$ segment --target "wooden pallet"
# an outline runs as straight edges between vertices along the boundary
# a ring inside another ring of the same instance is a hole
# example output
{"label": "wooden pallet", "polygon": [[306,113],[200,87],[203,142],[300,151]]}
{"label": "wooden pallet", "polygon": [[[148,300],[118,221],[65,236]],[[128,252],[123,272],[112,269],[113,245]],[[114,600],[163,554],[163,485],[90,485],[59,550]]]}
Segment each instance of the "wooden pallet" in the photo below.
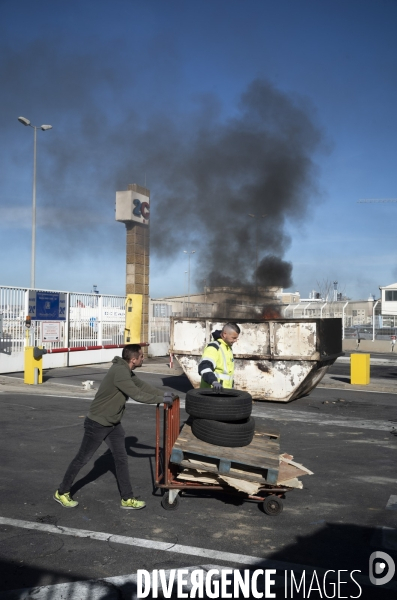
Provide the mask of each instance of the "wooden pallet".
{"label": "wooden pallet", "polygon": [[202,460],[204,464],[200,466],[200,470],[211,472],[256,482],[273,485],[277,484],[280,462],[279,458],[280,452],[279,433],[269,430],[263,424],[256,425],[254,437],[251,443],[244,447],[233,448],[218,446],[201,441],[193,435],[190,425],[186,423],[183,427],[172,449],[170,461],[175,464],[192,469],[189,459]]}

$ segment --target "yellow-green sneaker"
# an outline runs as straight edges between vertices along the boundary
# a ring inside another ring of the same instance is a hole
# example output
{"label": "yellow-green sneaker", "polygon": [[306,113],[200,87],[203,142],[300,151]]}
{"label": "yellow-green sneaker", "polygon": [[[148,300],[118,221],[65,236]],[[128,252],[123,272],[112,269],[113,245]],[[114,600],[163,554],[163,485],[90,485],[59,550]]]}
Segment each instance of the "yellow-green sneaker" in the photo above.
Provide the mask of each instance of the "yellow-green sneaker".
{"label": "yellow-green sneaker", "polygon": [[57,490],[54,495],[54,499],[64,507],[67,508],[72,508],[76,507],[79,503],[71,498],[70,493],[71,492],[68,492],[64,494],[59,494],[58,490]]}
{"label": "yellow-green sneaker", "polygon": [[135,498],[130,498],[126,500],[121,499],[121,508],[126,509],[141,509],[145,507],[147,504],[143,501],[139,500]]}

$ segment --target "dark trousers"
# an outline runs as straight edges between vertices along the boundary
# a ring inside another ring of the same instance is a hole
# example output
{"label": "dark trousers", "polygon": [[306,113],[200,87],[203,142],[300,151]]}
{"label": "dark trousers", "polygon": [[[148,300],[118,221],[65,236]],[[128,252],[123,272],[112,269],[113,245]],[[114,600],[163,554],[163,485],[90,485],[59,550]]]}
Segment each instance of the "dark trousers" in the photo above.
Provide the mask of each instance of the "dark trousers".
{"label": "dark trousers", "polygon": [[70,491],[73,482],[81,468],[89,461],[100,446],[103,441],[105,441],[112,453],[114,459],[117,479],[122,499],[127,499],[133,496],[128,467],[128,457],[125,446],[125,432],[120,422],[114,426],[104,426],[86,417],[84,424],[85,431],[81,446],[76,456],[70,464],[66,472],[63,480],[58,489],[59,493],[63,494]]}

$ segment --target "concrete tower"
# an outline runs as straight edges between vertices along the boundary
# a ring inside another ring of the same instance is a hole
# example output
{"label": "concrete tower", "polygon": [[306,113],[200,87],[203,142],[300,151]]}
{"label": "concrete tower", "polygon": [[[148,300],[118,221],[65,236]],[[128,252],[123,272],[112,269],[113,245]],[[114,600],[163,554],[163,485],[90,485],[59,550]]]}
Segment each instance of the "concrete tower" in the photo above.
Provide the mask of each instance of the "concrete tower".
{"label": "concrete tower", "polygon": [[126,294],[142,294],[142,307],[141,342],[148,342],[149,273],[150,261],[149,226],[150,202],[150,190],[136,184],[129,184],[127,191],[116,192],[116,220],[126,224]]}

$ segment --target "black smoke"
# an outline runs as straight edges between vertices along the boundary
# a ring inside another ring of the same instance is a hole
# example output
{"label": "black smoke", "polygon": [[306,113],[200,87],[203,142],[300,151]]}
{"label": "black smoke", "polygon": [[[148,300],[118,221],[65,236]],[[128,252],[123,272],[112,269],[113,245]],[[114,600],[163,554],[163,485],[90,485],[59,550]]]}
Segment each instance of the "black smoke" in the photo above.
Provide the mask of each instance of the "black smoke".
{"label": "black smoke", "polygon": [[186,247],[198,250],[198,278],[207,280],[208,285],[253,285],[258,260],[257,284],[289,287],[292,283],[292,266],[282,258],[291,241],[285,232],[286,221],[301,221],[307,216],[312,197],[316,197],[316,170],[313,157],[321,141],[321,135],[310,116],[310,108],[302,101],[282,93],[266,81],[258,79],[252,82],[242,95],[233,118],[223,119],[221,110],[215,110],[214,105],[202,106],[185,135],[173,131],[170,142],[170,154],[167,158],[167,183],[154,202],[152,247],[160,254],[169,255]]}
{"label": "black smoke", "polygon": [[256,271],[256,277],[258,285],[263,287],[274,286],[284,288],[289,288],[292,284],[292,264],[279,258],[279,257],[272,255],[268,255],[262,259]]}
{"label": "black smoke", "polygon": [[[54,41],[33,43],[22,51],[5,47],[0,55],[0,74],[3,84],[0,95],[8,129],[22,127],[15,119],[21,114],[36,123],[49,122],[55,127],[39,138],[38,188],[44,233],[47,244],[54,242],[69,256],[96,253],[117,248],[123,261],[124,237],[123,225],[114,222],[115,191],[126,189],[129,183],[143,185],[151,189],[151,252],[160,259],[182,258],[182,250],[195,250],[194,271],[198,280],[207,279],[207,285],[254,285],[273,285],[288,287],[292,279],[292,266],[282,259],[291,241],[285,231],[286,223],[306,219],[312,200],[317,198],[315,156],[321,145],[321,134],[312,117],[313,110],[307,101],[281,91],[264,79],[252,80],[234,106],[226,110],[216,95],[203,94],[193,109],[186,110],[170,96],[162,107],[157,103],[147,110],[125,101],[123,91],[139,96],[141,88],[137,77],[123,77],[112,69],[112,64],[89,54],[64,57]],[[26,151],[20,147],[12,159],[22,167],[31,156],[30,141],[20,128],[18,135],[25,140]]]}

